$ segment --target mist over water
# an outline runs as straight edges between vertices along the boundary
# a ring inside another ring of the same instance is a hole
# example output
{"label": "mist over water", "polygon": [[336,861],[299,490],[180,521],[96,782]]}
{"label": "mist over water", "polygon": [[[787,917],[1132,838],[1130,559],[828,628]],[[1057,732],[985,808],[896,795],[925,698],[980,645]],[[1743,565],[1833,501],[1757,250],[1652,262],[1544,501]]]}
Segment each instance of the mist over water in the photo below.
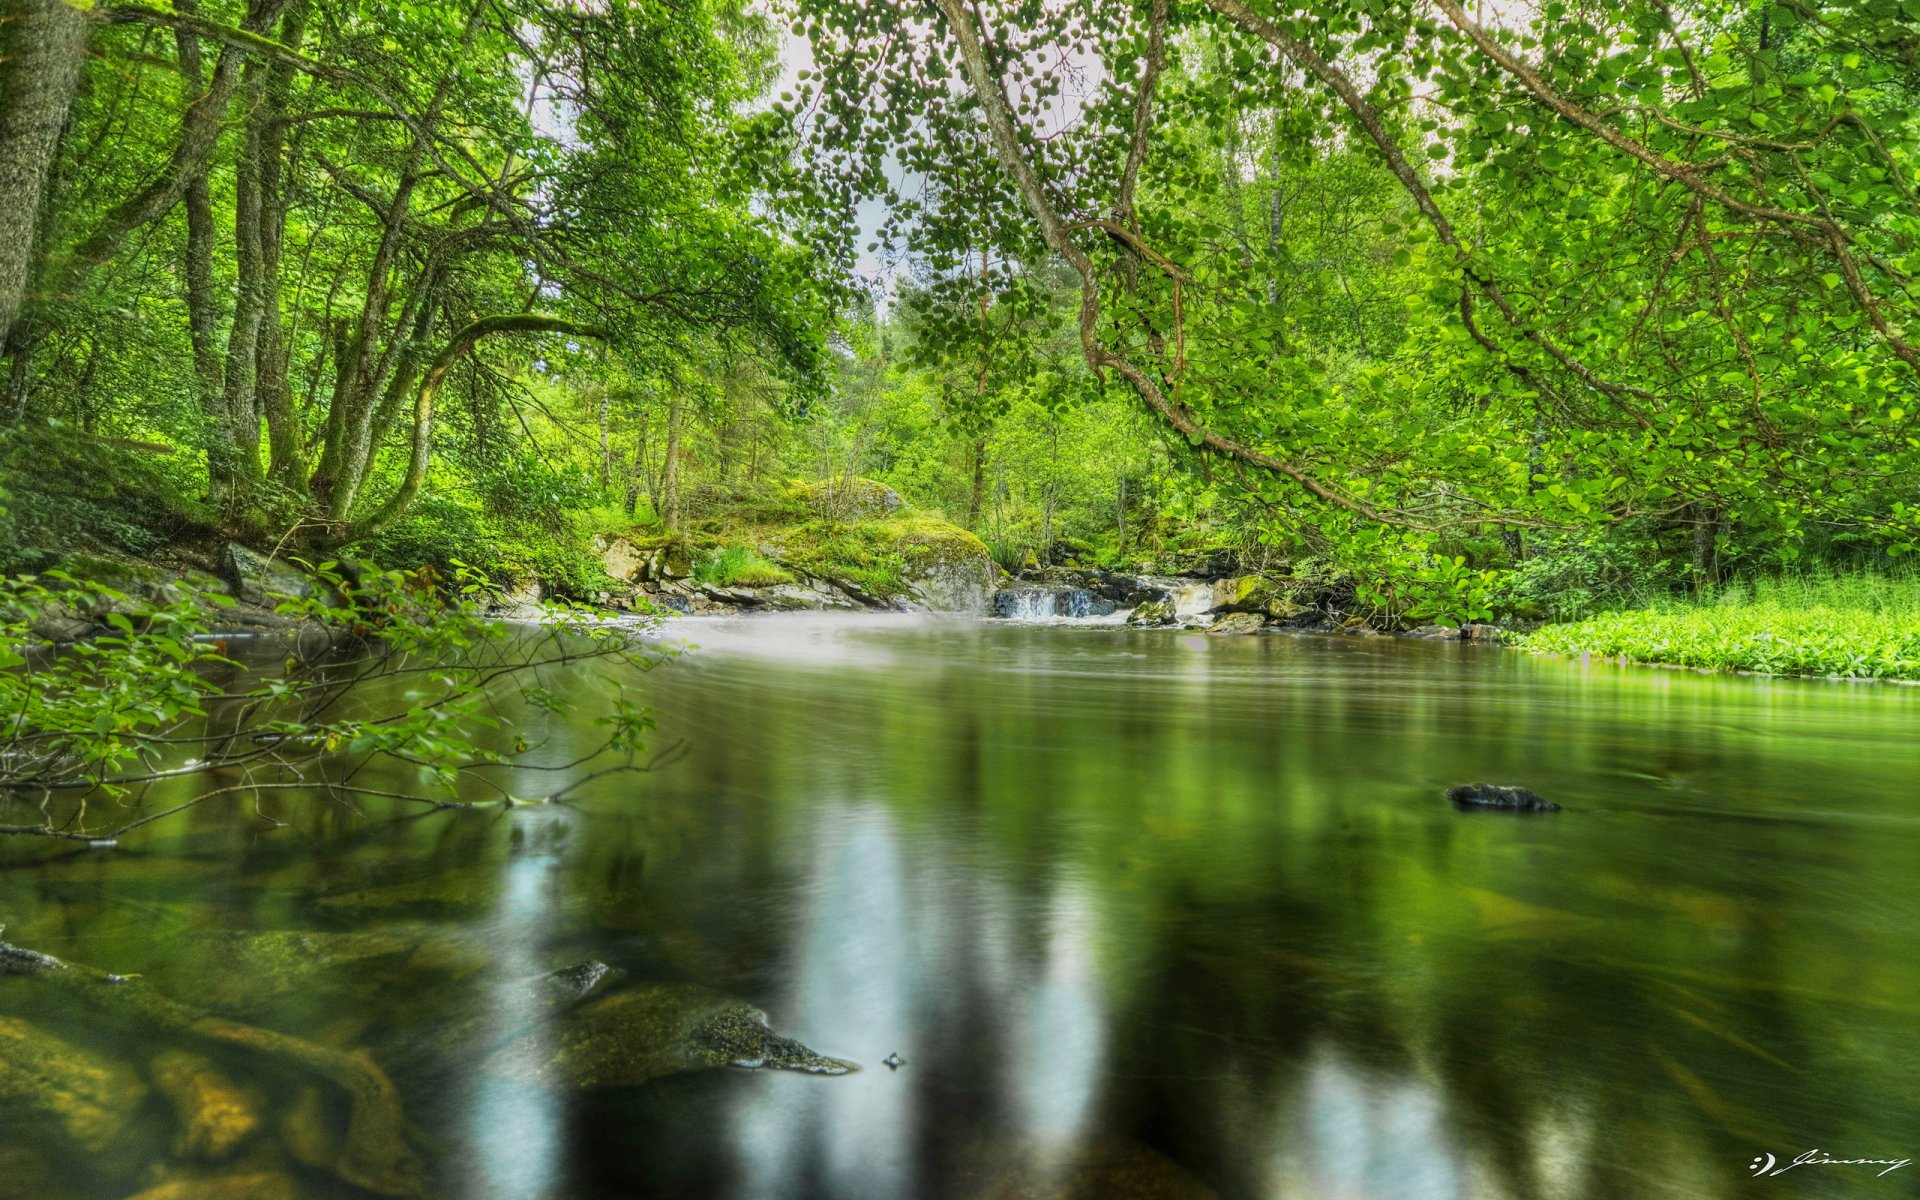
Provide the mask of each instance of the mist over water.
{"label": "mist over water", "polygon": [[[501,1200],[620,1197],[1310,1197],[1316,1200],[1913,1195],[1915,1172],[1807,1166],[1773,1179],[1748,1178],[1756,1154],[1897,1158],[1920,1152],[1911,1067],[1920,1052],[1920,691],[1581,665],[1450,643],[802,616],[680,623],[695,652],[639,681],[678,757],[650,775],[601,782],[576,807],[476,813],[322,812],[272,836],[210,809],[110,854],[15,854],[0,875],[7,940],[146,979],[171,994],[336,1045],[369,1047],[435,1145],[445,1193]],[[864,1068],[844,1077],[729,1069],[584,1094],[553,1094],[486,1071],[488,1045],[545,1019],[514,983],[588,957],[627,969],[630,981],[696,982],[758,1006],[778,1031]],[[98,1151],[66,1146],[0,1092],[0,1155],[30,1147],[77,1197],[132,1195],[171,1150],[162,1107],[147,1106]],[[330,961],[299,987],[244,981],[202,939],[236,928],[384,936],[409,949]],[[1441,791],[1472,781],[1523,784],[1567,808],[1537,817],[1453,812]],[[1,979],[0,1013],[93,1047],[110,1037]],[[564,720],[583,730],[608,703],[605,683],[582,676]],[[357,1196],[327,1173],[293,1165],[303,1196]],[[152,1048],[113,1047],[136,1066]]]}

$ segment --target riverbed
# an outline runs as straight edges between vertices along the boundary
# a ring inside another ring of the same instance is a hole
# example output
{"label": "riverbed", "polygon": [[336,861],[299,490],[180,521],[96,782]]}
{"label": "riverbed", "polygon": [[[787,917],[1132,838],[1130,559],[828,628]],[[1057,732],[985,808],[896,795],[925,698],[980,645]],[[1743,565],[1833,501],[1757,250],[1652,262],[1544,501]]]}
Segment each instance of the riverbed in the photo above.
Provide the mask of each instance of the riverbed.
{"label": "riverbed", "polygon": [[[345,1051],[364,1049],[392,1077],[439,1194],[480,1199],[1184,1197],[1372,1200],[1913,1195],[1920,1167],[1814,1164],[1754,1180],[1755,1157],[1920,1158],[1920,893],[1920,690],[1580,664],[1455,642],[1032,626],[923,617],[802,614],[679,622],[671,632],[696,648],[645,677],[575,679],[565,713],[522,731],[562,749],[588,742],[618,683],[658,710],[656,770],[594,782],[571,804],[472,813],[272,801],[273,828],[241,806],[204,806],[103,850],[0,846],[0,917],[7,941],[113,972],[205,1009]],[[492,1048],[543,1020],[515,986],[543,972],[590,960],[626,971],[614,988],[691,984],[759,1008],[779,1032],[863,1069],[839,1076],[722,1067],[583,1092],[545,1087],[490,1068]],[[0,1196],[85,1200],[249,1174],[286,1196],[369,1196],[302,1152],[285,1110],[304,1085],[213,1054],[259,1111],[258,1127],[221,1158],[184,1144],[166,1099],[142,1091],[100,1137],[0,1090]],[[108,1029],[15,978],[0,981],[0,1022],[46,1032],[143,1090],[160,1044]],[[1450,784],[1521,784],[1564,806],[1557,814],[1460,813],[1441,797]],[[260,931],[315,935],[294,966],[267,957]]]}

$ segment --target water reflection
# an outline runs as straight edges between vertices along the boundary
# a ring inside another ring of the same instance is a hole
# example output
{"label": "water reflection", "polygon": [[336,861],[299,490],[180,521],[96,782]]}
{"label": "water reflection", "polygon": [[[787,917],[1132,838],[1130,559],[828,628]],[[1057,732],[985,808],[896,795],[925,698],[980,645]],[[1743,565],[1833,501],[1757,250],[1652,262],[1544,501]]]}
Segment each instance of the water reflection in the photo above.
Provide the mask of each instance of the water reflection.
{"label": "water reflection", "polygon": [[[741,1200],[1631,1200],[1911,1194],[1912,1174],[1746,1177],[1755,1152],[1912,1156],[1920,1115],[1906,1070],[1920,1055],[1920,795],[1920,690],[1843,688],[1573,665],[1455,645],[807,619],[686,626],[699,652],[641,681],[686,756],[651,777],[596,783],[578,806],[494,815],[312,812],[288,833],[259,838],[211,805],[110,855],[18,857],[0,869],[0,910],[13,940],[147,978],[171,995],[379,1058],[440,1153],[444,1193],[481,1200],[725,1197]],[[634,985],[696,983],[762,1007],[777,1030],[866,1069],[838,1079],[759,1071],[687,1073],[590,1094],[558,1095],[490,1078],[478,1067],[491,1045],[531,1028],[531,1047],[554,1043],[525,979],[585,957],[625,966]],[[123,1200],[174,1168],[172,1117],[151,1098],[106,1153],[67,1146],[0,1072],[0,1179],[63,1177],[67,1200]],[[257,930],[316,930],[334,957],[252,988],[196,938],[231,949]],[[1524,783],[1569,807],[1546,820],[1461,816],[1438,800],[1441,787],[1473,778]],[[117,1037],[0,979],[0,1018],[38,1024],[95,1053],[119,1053]],[[593,720],[605,698],[583,683],[553,737]],[[301,1171],[308,1200],[363,1200],[324,1171]],[[286,1153],[264,1138],[247,1163],[285,1166]],[[280,1105],[300,1081],[260,1080]]]}
{"label": "water reflection", "polygon": [[[486,944],[493,958],[482,992],[483,1019],[475,1036],[476,1046],[496,1046],[525,1031],[533,1041],[528,1053],[542,1058],[551,1052],[551,1031],[541,1023],[540,994],[525,984],[546,967],[543,952],[554,931],[571,816],[563,810],[529,809],[513,813],[512,847],[504,862],[497,901],[486,923]],[[481,1072],[469,1108],[460,1195],[482,1200],[551,1200],[559,1196],[564,1145],[561,1106],[552,1091]]]}

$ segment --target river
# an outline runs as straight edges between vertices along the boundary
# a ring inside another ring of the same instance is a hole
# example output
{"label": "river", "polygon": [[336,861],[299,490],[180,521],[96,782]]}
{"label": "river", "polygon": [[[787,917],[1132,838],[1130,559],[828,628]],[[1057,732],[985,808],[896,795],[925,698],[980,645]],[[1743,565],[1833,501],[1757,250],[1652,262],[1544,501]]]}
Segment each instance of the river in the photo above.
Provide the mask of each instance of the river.
{"label": "river", "polygon": [[[798,614],[680,623],[695,651],[631,683],[659,713],[657,770],[597,781],[573,805],[440,813],[271,801],[284,830],[211,805],[101,850],[0,847],[0,918],[8,941],[126,975],[172,997],[331,1048],[366,1048],[393,1078],[441,1194],[476,1200],[1019,1198],[1390,1200],[1914,1196],[1920,1168],[1813,1163],[1754,1180],[1755,1158],[1920,1159],[1920,690],[1567,663],[1488,647],[1379,638],[1203,634]],[[25,979],[0,979],[0,1197],[183,1199],[270,1196],[363,1197],[298,1143],[285,1110],[312,1088],[213,1052],[259,1117],[219,1167],[180,1140],[172,1109],[145,1086],[164,1041],[107,1028]],[[542,1020],[515,985],[584,958],[626,969],[622,983],[693,982],[761,1008],[778,1031],[864,1068],[844,1076],[717,1068],[577,1094],[490,1072],[484,1050]],[[20,1081],[8,1032],[47,1031],[94,1071],[117,1071],[90,1126]],[[1471,781],[1523,784],[1565,806],[1547,815],[1454,812],[1442,790]],[[610,685],[583,676],[544,739],[586,743]],[[317,951],[277,964],[246,931],[311,931]]]}

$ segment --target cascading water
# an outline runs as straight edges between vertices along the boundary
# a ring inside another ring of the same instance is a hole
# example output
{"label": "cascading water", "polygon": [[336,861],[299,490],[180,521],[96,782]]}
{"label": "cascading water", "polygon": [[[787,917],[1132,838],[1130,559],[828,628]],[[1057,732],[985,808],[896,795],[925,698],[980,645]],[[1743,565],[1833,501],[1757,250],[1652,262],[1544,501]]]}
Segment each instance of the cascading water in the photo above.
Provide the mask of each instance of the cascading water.
{"label": "cascading water", "polygon": [[1117,614],[1118,606],[1087,589],[1069,588],[1023,587],[999,591],[993,596],[992,611],[994,616],[1017,621],[1079,620],[1108,617]]}

